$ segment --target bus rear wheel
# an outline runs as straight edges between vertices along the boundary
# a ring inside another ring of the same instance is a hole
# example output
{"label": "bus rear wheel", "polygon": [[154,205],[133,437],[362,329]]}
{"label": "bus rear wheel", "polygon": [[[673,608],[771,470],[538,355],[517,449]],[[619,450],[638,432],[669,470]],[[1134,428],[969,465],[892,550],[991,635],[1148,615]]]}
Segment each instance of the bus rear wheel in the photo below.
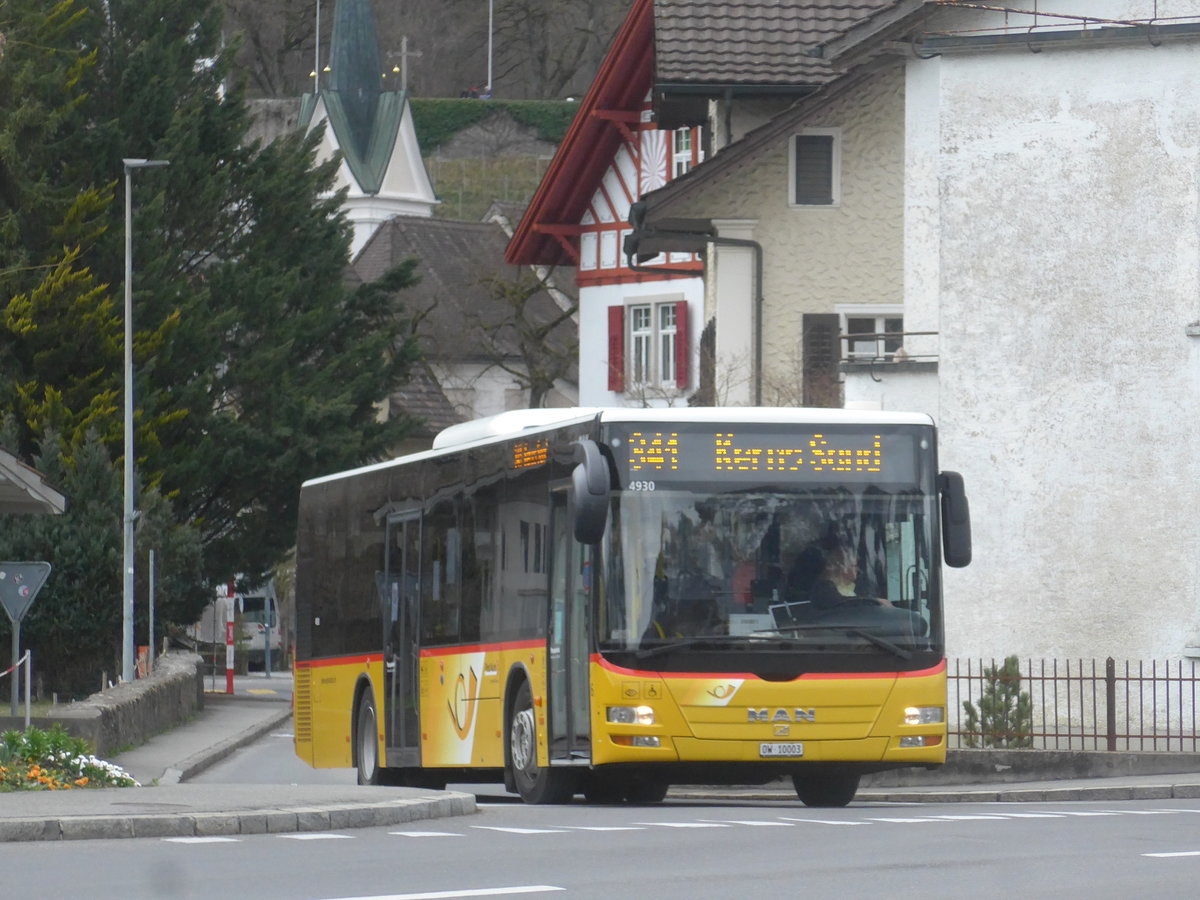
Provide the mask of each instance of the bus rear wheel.
{"label": "bus rear wheel", "polygon": [[793,774],[793,785],[800,800],[808,807],[844,807],[853,800],[859,785],[860,775],[856,773],[830,772],[810,774]]}
{"label": "bus rear wheel", "polygon": [[574,773],[565,770],[538,766],[537,753],[537,727],[531,692],[528,682],[523,682],[518,690],[514,701],[509,731],[510,767],[512,778],[518,793],[527,804],[554,804],[570,802],[574,793],[575,783]]}
{"label": "bus rear wheel", "polygon": [[361,785],[376,785],[381,783],[378,747],[378,729],[375,706],[369,689],[360,696],[355,716],[355,726],[356,744],[355,761],[357,772],[357,783]]}

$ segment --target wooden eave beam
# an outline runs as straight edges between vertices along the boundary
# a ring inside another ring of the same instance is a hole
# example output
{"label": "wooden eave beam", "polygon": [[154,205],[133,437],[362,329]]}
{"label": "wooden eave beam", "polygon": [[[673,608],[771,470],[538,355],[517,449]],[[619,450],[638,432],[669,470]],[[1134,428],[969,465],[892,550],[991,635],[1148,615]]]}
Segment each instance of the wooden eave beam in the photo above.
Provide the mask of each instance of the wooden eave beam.
{"label": "wooden eave beam", "polygon": [[637,111],[625,110],[594,110],[592,113],[593,117],[606,121],[615,126],[627,143],[636,144],[636,138],[628,124],[639,124],[641,119],[641,113]]}

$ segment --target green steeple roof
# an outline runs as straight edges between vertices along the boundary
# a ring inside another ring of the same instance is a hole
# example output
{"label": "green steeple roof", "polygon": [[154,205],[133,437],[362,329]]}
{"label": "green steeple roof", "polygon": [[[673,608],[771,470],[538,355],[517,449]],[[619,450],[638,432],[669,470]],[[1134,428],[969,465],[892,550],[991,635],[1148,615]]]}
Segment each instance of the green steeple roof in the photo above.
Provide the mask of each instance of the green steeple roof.
{"label": "green steeple roof", "polygon": [[[335,7],[330,56],[330,76],[319,92],[329,116],[329,122],[348,165],[364,193],[378,193],[390,159],[406,101],[405,92],[383,92],[376,26],[370,0],[339,0]],[[306,124],[314,113],[316,97],[307,94],[302,105],[301,120]]]}

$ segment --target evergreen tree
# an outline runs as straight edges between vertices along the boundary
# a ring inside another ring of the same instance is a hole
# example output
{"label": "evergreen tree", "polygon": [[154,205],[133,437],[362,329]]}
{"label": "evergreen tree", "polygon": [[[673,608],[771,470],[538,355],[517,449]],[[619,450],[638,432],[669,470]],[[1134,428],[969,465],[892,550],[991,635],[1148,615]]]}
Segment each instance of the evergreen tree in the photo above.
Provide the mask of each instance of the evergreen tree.
{"label": "evergreen tree", "polygon": [[62,560],[37,605],[46,622],[22,631],[34,641],[56,635],[83,671],[119,658],[123,343],[124,237],[123,158],[167,159],[171,166],[134,173],[134,349],[139,526],[139,629],[144,627],[146,550],[157,549],[161,620],[187,624],[210,594],[205,586],[240,576],[256,582],[293,542],[297,494],[303,478],[381,457],[403,435],[407,420],[377,421],[376,406],[401,381],[414,353],[395,294],[414,280],[409,266],[357,290],[344,285],[350,233],[332,188],[335,164],[315,165],[319,135],[294,134],[266,147],[247,144],[248,115],[239,86],[228,83],[231,48],[221,47],[219,8],[210,0],[62,0],[56,3],[8,0],[5,49],[0,59],[0,409],[12,417],[3,445],[27,460],[41,460],[70,503],[69,514],[50,523],[0,518],[0,557]]}
{"label": "evergreen tree", "polygon": [[969,700],[962,701],[966,713],[965,730],[967,747],[1027,748],[1033,745],[1032,701],[1028,692],[1021,690],[1021,676],[1018,656],[1005,657],[1003,665],[986,667],[983,672],[983,688],[978,707]]}

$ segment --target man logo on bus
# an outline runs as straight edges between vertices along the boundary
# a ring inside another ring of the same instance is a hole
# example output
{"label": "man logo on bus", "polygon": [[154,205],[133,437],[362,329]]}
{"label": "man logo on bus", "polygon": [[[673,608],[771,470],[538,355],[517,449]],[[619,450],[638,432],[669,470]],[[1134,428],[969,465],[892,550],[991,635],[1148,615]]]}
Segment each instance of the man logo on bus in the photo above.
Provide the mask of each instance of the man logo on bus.
{"label": "man logo on bus", "polygon": [[797,708],[790,712],[784,708],[776,709],[772,712],[765,708],[756,709],[747,708],[748,722],[768,722],[775,723],[782,722],[797,723],[806,722],[810,723],[815,722],[815,709],[803,709]]}
{"label": "man logo on bus", "polygon": [[460,673],[455,684],[453,702],[448,701],[448,705],[455,730],[461,740],[466,740],[470,733],[473,722],[475,706],[474,700],[477,694],[478,678],[473,668],[469,668],[469,689],[465,676]]}

